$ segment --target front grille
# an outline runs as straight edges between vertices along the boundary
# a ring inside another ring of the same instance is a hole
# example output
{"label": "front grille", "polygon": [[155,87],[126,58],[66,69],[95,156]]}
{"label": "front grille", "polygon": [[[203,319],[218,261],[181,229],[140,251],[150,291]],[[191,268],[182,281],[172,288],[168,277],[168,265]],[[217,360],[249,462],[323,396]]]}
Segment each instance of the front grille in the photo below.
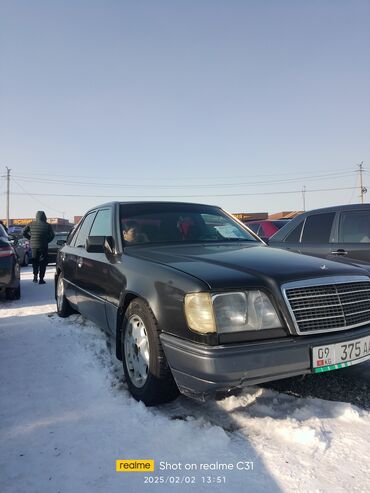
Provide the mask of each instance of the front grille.
{"label": "front grille", "polygon": [[346,329],[365,324],[370,322],[370,280],[366,278],[362,281],[346,282],[338,281],[331,283],[327,279],[315,280],[315,284],[309,285],[310,281],[286,284],[283,290],[298,333],[302,334],[326,332]]}

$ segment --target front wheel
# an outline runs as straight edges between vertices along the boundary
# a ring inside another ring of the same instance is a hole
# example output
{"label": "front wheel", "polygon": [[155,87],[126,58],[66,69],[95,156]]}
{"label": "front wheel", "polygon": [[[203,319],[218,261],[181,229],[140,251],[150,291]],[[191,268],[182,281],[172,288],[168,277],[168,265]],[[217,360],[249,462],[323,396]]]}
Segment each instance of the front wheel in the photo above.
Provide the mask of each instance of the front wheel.
{"label": "front wheel", "polygon": [[167,362],[159,337],[159,333],[156,320],[148,305],[143,300],[137,299],[131,302],[126,312],[123,325],[122,342],[123,367],[129,389],[134,398],[139,401],[143,401],[145,405],[150,406],[172,401],[178,396],[178,390]]}
{"label": "front wheel", "polygon": [[64,318],[68,316],[74,312],[68,301],[65,295],[65,289],[64,280],[62,274],[60,273],[57,280],[56,287],[56,296],[57,312],[60,317]]}

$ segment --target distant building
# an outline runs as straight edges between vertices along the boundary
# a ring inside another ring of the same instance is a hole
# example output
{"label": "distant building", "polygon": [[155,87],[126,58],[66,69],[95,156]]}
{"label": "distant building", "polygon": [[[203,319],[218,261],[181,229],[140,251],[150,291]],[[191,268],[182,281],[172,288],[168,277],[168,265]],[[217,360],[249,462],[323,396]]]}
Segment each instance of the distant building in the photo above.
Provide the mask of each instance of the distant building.
{"label": "distant building", "polygon": [[[70,223],[68,219],[60,218],[48,218],[47,221],[52,225],[54,232],[63,232],[68,231],[73,228],[74,224]],[[20,234],[23,228],[34,220],[34,218],[15,218],[9,220],[9,231],[12,231],[17,234]],[[5,222],[6,224],[6,220],[2,220]]]}
{"label": "distant building", "polygon": [[304,211],[282,211],[284,212],[273,213],[275,214],[270,214],[268,217],[268,219],[272,220],[285,219],[291,219],[302,213]]}
{"label": "distant building", "polygon": [[304,211],[284,211],[276,213],[268,214],[267,212],[251,213],[243,212],[245,213],[233,213],[233,216],[243,222],[256,221],[266,220],[291,219],[302,213]]}
{"label": "distant building", "polygon": [[262,212],[260,213],[233,213],[233,216],[240,220],[240,221],[244,222],[256,220],[263,220],[268,219],[268,213],[266,212]]}

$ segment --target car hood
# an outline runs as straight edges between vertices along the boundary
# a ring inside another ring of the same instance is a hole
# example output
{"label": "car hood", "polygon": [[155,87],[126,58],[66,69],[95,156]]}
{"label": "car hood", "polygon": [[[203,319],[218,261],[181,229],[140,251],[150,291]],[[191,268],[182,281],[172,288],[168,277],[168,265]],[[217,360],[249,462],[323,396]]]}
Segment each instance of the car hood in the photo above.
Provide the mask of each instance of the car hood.
{"label": "car hood", "polygon": [[154,262],[164,264],[193,276],[207,283],[211,289],[232,288],[253,285],[279,284],[302,279],[332,276],[369,275],[369,272],[358,267],[294,253],[258,244],[247,244],[243,243],[229,244],[202,244],[131,247],[127,254]]}

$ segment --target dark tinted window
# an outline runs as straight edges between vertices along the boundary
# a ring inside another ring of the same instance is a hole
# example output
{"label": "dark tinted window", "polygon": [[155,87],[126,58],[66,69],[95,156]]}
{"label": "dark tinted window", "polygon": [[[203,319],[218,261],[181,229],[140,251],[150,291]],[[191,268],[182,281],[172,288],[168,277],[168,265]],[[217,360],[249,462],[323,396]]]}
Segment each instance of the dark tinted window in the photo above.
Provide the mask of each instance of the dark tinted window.
{"label": "dark tinted window", "polygon": [[94,222],[90,232],[90,236],[112,236],[111,209],[102,209],[104,210],[99,210],[97,214]]}
{"label": "dark tinted window", "polygon": [[73,242],[74,246],[81,247],[85,247],[85,243],[90,231],[93,222],[95,217],[95,212],[88,214],[85,218],[77,233],[76,238]]}
{"label": "dark tinted window", "polygon": [[287,243],[297,243],[299,242],[303,224],[303,219],[284,240]]}
{"label": "dark tinted window", "polygon": [[329,213],[315,214],[308,216],[305,223],[304,228],[302,239],[302,243],[327,243],[329,242],[332,225],[334,219],[335,213]]}
{"label": "dark tinted window", "polygon": [[354,211],[342,212],[340,220],[339,233],[339,242],[364,243],[370,243],[370,210],[366,210],[364,211]]}

